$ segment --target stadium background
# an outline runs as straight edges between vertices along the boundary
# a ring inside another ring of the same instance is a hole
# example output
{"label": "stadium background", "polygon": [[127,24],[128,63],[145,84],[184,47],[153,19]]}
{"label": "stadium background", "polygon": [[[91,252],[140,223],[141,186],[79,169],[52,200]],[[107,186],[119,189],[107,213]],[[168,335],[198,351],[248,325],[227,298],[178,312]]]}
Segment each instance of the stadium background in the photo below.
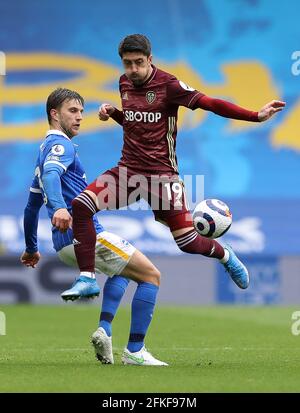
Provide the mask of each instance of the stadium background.
{"label": "stadium background", "polygon": [[22,215],[27,198],[37,152],[46,130],[45,102],[48,95],[58,85],[77,90],[86,98],[85,118],[80,137],[75,139],[89,181],[118,161],[122,144],[122,130],[113,122],[101,123],[96,119],[99,102],[109,101],[119,107],[118,79],[122,69],[117,50],[120,39],[131,33],[144,33],[151,39],[155,64],[172,73],[189,85],[209,95],[226,99],[255,111],[270,100],[281,99],[287,102],[286,110],[262,125],[229,120],[204,111],[180,111],[177,151],[181,176],[193,179],[189,193],[196,193],[195,174],[204,176],[204,198],[219,198],[230,204],[235,221],[226,238],[248,265],[252,275],[251,288],[242,292],[235,287],[219,265],[212,260],[181,254],[165,228],[154,222],[151,211],[131,211],[103,212],[100,219],[106,228],[124,236],[152,258],[164,275],[159,299],[161,303],[190,304],[234,303],[251,304],[297,304],[300,297],[300,223],[298,217],[300,205],[300,111],[298,66],[291,54],[300,49],[299,6],[297,1],[277,2],[274,8],[268,0],[199,1],[153,0],[147,4],[136,0],[109,3],[93,1],[77,2],[53,0],[49,2],[11,0],[0,4],[0,49],[6,56],[6,75],[0,76],[0,241],[1,247],[0,270],[0,301],[5,304],[20,301],[40,303],[60,303],[59,293],[74,279],[75,273],[59,264],[52,249],[50,226],[44,210],[39,229],[40,249],[44,258],[37,270],[22,268],[17,260],[23,249]]}

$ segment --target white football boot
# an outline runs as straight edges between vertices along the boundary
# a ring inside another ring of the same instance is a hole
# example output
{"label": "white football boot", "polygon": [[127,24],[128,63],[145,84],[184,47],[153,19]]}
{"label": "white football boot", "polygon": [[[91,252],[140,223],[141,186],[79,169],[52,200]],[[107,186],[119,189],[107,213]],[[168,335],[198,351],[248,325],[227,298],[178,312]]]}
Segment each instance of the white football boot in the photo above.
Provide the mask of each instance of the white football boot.
{"label": "white football boot", "polygon": [[123,364],[128,365],[153,366],[168,366],[168,364],[153,357],[150,352],[148,352],[144,345],[141,350],[137,352],[131,352],[126,348],[125,348],[122,356],[122,360]]}
{"label": "white football boot", "polygon": [[114,359],[112,349],[112,337],[107,336],[106,332],[105,331],[102,327],[99,327],[93,334],[91,340],[91,344],[92,342],[95,352],[96,358],[103,364],[114,364]]}

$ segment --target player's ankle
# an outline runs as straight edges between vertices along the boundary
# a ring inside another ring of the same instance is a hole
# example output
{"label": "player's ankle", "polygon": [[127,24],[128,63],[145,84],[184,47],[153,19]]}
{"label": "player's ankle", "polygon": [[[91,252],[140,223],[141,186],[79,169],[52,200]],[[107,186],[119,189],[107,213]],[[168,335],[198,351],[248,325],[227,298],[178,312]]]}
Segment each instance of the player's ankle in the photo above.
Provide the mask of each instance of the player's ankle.
{"label": "player's ankle", "polygon": [[101,320],[100,325],[99,323],[99,327],[103,328],[109,338],[110,337],[112,336],[112,328],[111,323],[108,322],[104,320]]}
{"label": "player's ankle", "polygon": [[127,349],[129,352],[134,353],[138,352],[139,351],[143,348],[144,344],[144,342],[128,342]]}
{"label": "player's ankle", "polygon": [[221,263],[224,264],[227,262],[228,262],[229,258],[229,251],[225,249],[224,250],[224,257],[221,259],[220,260]]}
{"label": "player's ankle", "polygon": [[95,279],[96,277],[95,278],[95,274],[94,272],[82,271],[80,272],[80,276],[83,276],[88,278]]}

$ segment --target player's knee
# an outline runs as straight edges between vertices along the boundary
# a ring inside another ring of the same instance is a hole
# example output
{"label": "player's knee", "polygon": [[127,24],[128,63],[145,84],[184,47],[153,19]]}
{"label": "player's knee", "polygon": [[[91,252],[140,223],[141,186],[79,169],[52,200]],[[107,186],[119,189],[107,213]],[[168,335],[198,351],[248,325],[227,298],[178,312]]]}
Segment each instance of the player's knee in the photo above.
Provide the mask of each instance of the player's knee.
{"label": "player's knee", "polygon": [[82,217],[82,218],[86,217],[90,217],[94,215],[97,211],[97,207],[93,200],[84,192],[82,192],[82,193],[72,200],[71,204],[72,206],[73,218]]}
{"label": "player's knee", "polygon": [[147,277],[151,283],[157,286],[160,286],[161,273],[160,272],[154,265],[148,272]]}
{"label": "player's knee", "polygon": [[161,274],[160,272],[156,267],[155,270],[154,276],[156,281],[156,285],[159,286],[160,286]]}

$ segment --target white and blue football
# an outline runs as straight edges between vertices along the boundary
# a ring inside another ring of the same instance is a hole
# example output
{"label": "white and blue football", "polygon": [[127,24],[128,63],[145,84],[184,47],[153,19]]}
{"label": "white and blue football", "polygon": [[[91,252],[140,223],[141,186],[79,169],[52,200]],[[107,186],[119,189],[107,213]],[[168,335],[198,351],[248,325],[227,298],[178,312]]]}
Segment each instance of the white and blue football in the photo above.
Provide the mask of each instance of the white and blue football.
{"label": "white and blue football", "polygon": [[221,236],[225,234],[229,229],[232,223],[232,215],[229,208],[227,204],[217,199],[206,199],[199,203],[195,208],[193,214],[193,223],[196,231],[202,236],[213,239]]}

